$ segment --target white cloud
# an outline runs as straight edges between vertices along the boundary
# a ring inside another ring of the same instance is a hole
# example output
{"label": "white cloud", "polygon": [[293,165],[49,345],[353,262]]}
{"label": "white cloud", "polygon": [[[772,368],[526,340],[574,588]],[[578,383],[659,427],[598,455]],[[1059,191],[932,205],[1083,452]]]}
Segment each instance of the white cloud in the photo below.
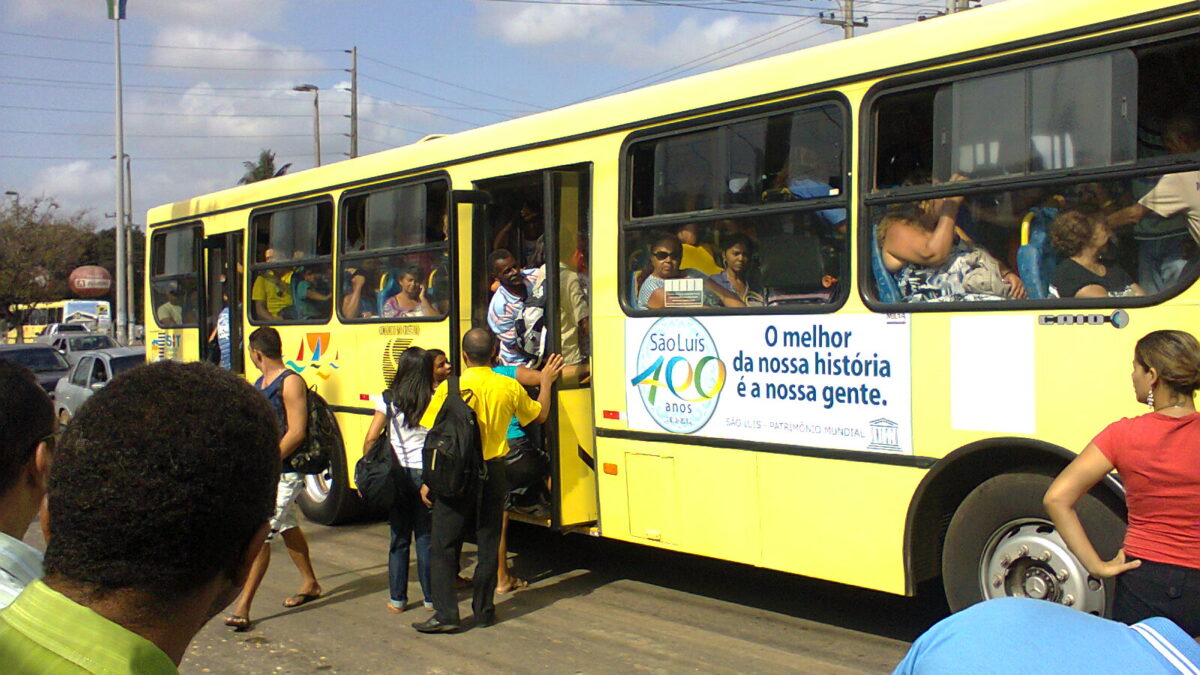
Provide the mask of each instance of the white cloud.
{"label": "white cloud", "polygon": [[115,162],[111,164],[87,161],[74,161],[39,171],[33,178],[29,193],[53,200],[68,211],[90,211],[89,216],[98,223],[103,224],[103,214],[90,210],[96,204],[110,204],[111,211],[115,211]]}
{"label": "white cloud", "polygon": [[217,69],[244,69],[244,73],[237,70],[221,70],[223,79],[261,78],[263,71],[276,71],[283,77],[292,77],[285,72],[292,72],[297,82],[311,80],[317,71],[331,67],[319,58],[296,49],[290,49],[269,43],[243,31],[215,31],[187,26],[170,26],[159,31],[155,38],[155,46],[151,53],[151,61],[156,65],[190,69],[205,67]]}
{"label": "white cloud", "polygon": [[648,28],[645,22],[634,21],[630,13],[616,4],[616,0],[579,0],[582,4],[530,4],[514,9],[510,7],[499,7],[492,3],[479,3],[481,22],[485,30],[494,33],[505,43],[518,46],[537,46],[584,40],[612,43],[622,34],[640,32]]}

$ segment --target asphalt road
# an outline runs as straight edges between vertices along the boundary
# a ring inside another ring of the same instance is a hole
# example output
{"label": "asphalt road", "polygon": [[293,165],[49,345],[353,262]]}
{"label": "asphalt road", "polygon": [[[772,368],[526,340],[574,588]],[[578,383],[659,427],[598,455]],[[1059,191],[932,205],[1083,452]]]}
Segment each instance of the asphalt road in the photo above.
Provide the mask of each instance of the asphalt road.
{"label": "asphalt road", "polygon": [[[387,612],[386,550],[389,537],[385,523],[332,527],[305,525],[325,596],[298,609],[285,609],[279,603],[296,589],[299,577],[279,542],[266,580],[257,597],[252,631],[236,634],[215,618],[194,640],[182,665],[183,673],[483,673],[735,672],[886,673],[902,658],[910,641],[947,612],[935,589],[914,600],[727,563],[578,535],[562,535],[518,524],[511,535],[510,552],[517,574],[532,581],[527,589],[498,598],[498,624],[453,635],[420,635],[409,625],[430,615],[418,605],[398,616]],[[469,590],[461,594],[464,619],[470,615]],[[414,579],[409,598],[418,602],[422,596]],[[472,544],[463,553],[473,561]]]}

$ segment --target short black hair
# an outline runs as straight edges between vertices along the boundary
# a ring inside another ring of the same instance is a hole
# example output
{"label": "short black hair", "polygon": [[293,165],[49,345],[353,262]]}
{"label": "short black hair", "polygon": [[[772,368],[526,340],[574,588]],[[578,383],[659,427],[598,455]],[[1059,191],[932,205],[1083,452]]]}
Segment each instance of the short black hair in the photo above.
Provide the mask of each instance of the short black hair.
{"label": "short black hair", "polygon": [[249,338],[249,344],[250,348],[259,351],[268,358],[275,359],[282,359],[282,343],[281,338],[278,332],[275,328],[268,326],[262,326],[252,332]]}
{"label": "short black hair", "polygon": [[462,340],[462,350],[471,362],[477,365],[487,364],[490,360],[497,344],[496,336],[488,328],[477,327],[470,330],[465,334]]}
{"label": "short black hair", "polygon": [[49,486],[50,537],[45,555],[46,578],[64,581],[98,597],[117,590],[138,591],[153,608],[165,607],[222,574],[231,574],[242,560],[254,535],[272,514],[280,466],[276,418],[266,399],[243,380],[211,364],[163,361],[129,370],[92,396],[81,408],[65,432],[51,467]]}
{"label": "short black hair", "polygon": [[55,431],[53,404],[32,373],[24,367],[11,361],[0,359],[0,496],[15,484],[21,471],[33,456],[39,442]]}
{"label": "short black hair", "polygon": [[510,258],[516,259],[515,257],[509,250],[501,248],[491,252],[488,257],[488,268],[490,274],[495,275],[495,266],[497,262]]}

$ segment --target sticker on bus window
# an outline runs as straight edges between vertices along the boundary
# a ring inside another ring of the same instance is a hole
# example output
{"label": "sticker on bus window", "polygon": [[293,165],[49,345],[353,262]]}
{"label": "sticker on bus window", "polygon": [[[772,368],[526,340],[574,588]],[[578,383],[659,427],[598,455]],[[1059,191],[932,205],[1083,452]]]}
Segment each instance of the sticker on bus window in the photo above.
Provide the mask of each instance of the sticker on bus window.
{"label": "sticker on bus window", "polygon": [[693,308],[703,306],[704,279],[700,278],[663,279],[664,295],[664,306],[668,308]]}

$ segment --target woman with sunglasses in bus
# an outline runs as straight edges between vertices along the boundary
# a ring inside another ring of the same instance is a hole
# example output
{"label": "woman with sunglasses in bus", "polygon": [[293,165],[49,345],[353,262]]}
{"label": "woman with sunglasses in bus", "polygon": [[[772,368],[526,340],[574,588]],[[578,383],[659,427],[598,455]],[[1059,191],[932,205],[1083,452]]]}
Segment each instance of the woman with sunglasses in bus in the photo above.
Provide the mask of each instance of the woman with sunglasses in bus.
{"label": "woman with sunglasses in bus", "polygon": [[[1200,419],[1192,397],[1200,386],[1200,344],[1189,332],[1159,329],[1138,340],[1134,352],[1132,380],[1136,400],[1150,406],[1151,412],[1111,423],[1059,475],[1044,495],[1044,506],[1066,544],[1093,577],[1108,578],[1119,575],[1112,618],[1130,624],[1156,615],[1169,618],[1193,636],[1200,635]],[[1085,532],[1075,508],[1077,501],[1115,468],[1126,490],[1128,525],[1122,549],[1110,560],[1102,560]]]}
{"label": "woman with sunglasses in bus", "polygon": [[663,234],[655,238],[651,247],[651,259],[648,269],[639,274],[639,290],[637,300],[637,309],[661,309],[667,306],[667,296],[666,281],[674,279],[694,278],[702,280],[702,300],[694,304],[708,306],[744,307],[745,303],[730,291],[708,279],[701,271],[681,267],[683,248],[681,241],[674,234]]}

